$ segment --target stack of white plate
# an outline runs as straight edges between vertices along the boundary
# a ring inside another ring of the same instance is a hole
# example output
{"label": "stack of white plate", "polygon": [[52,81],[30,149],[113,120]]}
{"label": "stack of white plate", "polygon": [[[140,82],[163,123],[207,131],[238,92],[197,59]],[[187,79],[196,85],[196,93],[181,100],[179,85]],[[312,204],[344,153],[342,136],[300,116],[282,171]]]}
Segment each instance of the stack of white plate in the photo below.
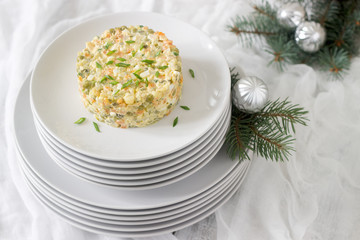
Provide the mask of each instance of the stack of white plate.
{"label": "stack of white plate", "polygon": [[211,214],[227,200],[238,188],[244,178],[251,162],[232,161],[227,157],[225,149],[221,149],[208,164],[190,176],[179,181],[159,188],[135,191],[109,187],[92,183],[67,172],[54,162],[45,150],[38,136],[29,103],[29,80],[27,80],[19,94],[15,109],[14,120],[15,134],[20,155],[20,164],[27,183],[32,192],[43,204],[69,223],[82,229],[96,233],[126,237],[140,237],[156,235],[175,231],[195,223]]}
{"label": "stack of white plate", "polygon": [[[93,182],[113,187],[135,189],[154,188],[172,183],[191,175],[206,165],[216,154],[223,144],[225,134],[230,123],[231,112],[230,97],[230,73],[224,56],[209,37],[197,29],[175,19],[152,13],[121,13],[90,20],[64,33],[51,44],[42,55],[33,73],[30,86],[30,101],[36,128],[46,151],[58,165],[77,176]],[[183,64],[183,93],[180,102],[170,115],[150,126],[136,129],[125,129],[115,128],[99,122],[86,110],[80,99],[75,69],[76,54],[93,37],[114,26],[114,22],[124,25],[136,25],[145,24],[156,30],[164,31],[179,49]],[[80,125],[73,123],[81,117],[86,117],[86,121]],[[100,133],[96,131],[92,122],[98,122]],[[178,124],[173,128],[173,120],[178,117]],[[194,79],[189,72],[190,68],[196,73]],[[181,105],[188,106],[190,110],[180,109]]]}
{"label": "stack of white plate", "polygon": [[[248,168],[249,162],[240,162],[229,159],[222,147],[231,118],[229,69],[222,54],[213,42],[198,30],[175,19],[152,13],[121,13],[90,20],[64,33],[51,44],[42,55],[33,73],[31,81],[27,79],[19,94],[15,109],[14,122],[16,139],[21,158],[20,164],[29,187],[41,202],[67,221],[80,228],[94,232],[126,237],[139,237],[174,231],[194,223],[211,214],[235,192],[243,179]],[[178,47],[183,60],[184,85],[182,98],[179,105],[187,105],[191,110],[186,111],[178,107],[168,116],[149,127],[133,129],[118,129],[99,123],[100,133],[93,129],[93,116],[85,110],[78,95],[76,77],[74,73],[76,52],[82,48],[85,42],[104,30],[114,26],[114,23],[124,25],[147,25],[154,29],[165,31]],[[73,124],[80,117],[87,117],[86,121],[80,125]],[[186,73],[190,67],[195,71],[195,79]],[[175,117],[179,119],[178,123],[174,128],[172,124]]]}

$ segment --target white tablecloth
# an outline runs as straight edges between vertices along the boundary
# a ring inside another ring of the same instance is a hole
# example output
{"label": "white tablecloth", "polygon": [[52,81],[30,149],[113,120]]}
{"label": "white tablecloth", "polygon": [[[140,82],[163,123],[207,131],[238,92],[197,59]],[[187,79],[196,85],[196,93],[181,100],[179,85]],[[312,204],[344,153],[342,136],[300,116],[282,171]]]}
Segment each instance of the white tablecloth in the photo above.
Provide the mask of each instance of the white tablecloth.
{"label": "white tablecloth", "polygon": [[200,223],[179,231],[175,235],[169,234],[151,238],[160,240],[187,239],[252,240],[263,239],[343,240],[360,238],[360,59],[353,57],[351,69],[343,81],[329,81],[326,74],[321,73],[305,65],[291,65],[282,74],[273,67],[266,67],[270,58],[260,47],[243,48],[234,35],[226,32],[225,27],[236,14],[248,14],[251,10],[250,2],[231,0],[177,0],[173,1],[157,0],[108,0],[104,1],[88,0],[31,0],[25,1],[15,0],[0,0],[0,111],[2,112],[0,120],[0,240],[24,240],[75,239],[79,240],[100,239],[118,239],[90,233],[80,230],[64,222],[48,211],[32,196],[21,177],[17,163],[17,157],[11,129],[13,109],[16,95],[27,74],[30,72],[41,52],[57,35],[81,21],[101,14],[126,11],[152,11],[178,18],[195,26],[207,33],[224,52],[230,66],[241,66],[247,75],[255,75],[265,80],[269,87],[271,99],[288,97],[295,103],[299,103],[309,111],[309,127],[297,127],[295,147],[296,151],[288,162],[278,163],[256,157],[245,181],[235,196],[213,215]]}

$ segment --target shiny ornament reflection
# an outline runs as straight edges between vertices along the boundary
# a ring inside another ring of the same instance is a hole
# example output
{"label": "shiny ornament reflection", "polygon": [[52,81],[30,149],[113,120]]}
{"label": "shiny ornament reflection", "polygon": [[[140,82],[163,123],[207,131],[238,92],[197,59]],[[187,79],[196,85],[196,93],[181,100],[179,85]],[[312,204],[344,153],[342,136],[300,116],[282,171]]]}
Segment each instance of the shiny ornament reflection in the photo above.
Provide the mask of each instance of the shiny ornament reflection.
{"label": "shiny ornament reflection", "polygon": [[232,99],[233,103],[239,110],[251,113],[257,112],[261,110],[266,104],[268,99],[268,89],[266,85],[260,78],[253,76],[249,76],[239,79],[235,84],[232,89]]}
{"label": "shiny ornament reflection", "polygon": [[323,45],[325,42],[326,38],[326,34],[325,30],[319,23],[310,21],[308,21],[301,23],[297,28],[295,34],[295,40],[298,45],[303,51],[311,53],[317,52]]}
{"label": "shiny ornament reflection", "polygon": [[289,28],[287,29],[292,29],[296,27],[302,22],[305,20],[305,15],[306,15],[304,7],[298,3],[289,3],[282,5],[277,12],[277,19],[280,24],[284,27]]}

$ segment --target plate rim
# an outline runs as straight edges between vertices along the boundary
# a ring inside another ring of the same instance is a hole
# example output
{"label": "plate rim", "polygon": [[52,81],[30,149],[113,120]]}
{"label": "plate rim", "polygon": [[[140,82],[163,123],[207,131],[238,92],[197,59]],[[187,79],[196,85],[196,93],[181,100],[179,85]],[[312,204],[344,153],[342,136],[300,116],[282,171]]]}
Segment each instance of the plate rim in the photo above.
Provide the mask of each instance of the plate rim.
{"label": "plate rim", "polygon": [[[222,122],[217,126],[218,128],[213,131],[209,131],[210,133],[206,135],[206,139],[204,139],[197,145],[183,154],[176,154],[176,157],[166,158],[157,159],[145,160],[146,163],[141,162],[137,161],[133,163],[127,162],[119,162],[121,161],[115,162],[113,161],[109,163],[106,160],[89,158],[88,156],[82,155],[77,155],[81,153],[74,152],[75,156],[69,151],[75,151],[68,148],[60,143],[54,141],[58,141],[52,138],[52,136],[47,133],[45,128],[44,130],[38,121],[34,116],[35,125],[39,124],[37,128],[40,127],[47,139],[49,139],[55,147],[62,146],[58,148],[61,152],[64,152],[69,155],[77,159],[80,161],[95,165],[100,165],[102,161],[107,163],[102,167],[115,168],[123,168],[127,170],[132,168],[148,168],[154,165],[162,165],[168,162],[174,162],[175,159],[183,158],[186,154],[186,158],[191,157],[189,152],[193,151],[196,148],[201,147],[204,143],[208,145],[211,139],[208,138],[212,137],[217,130],[221,131],[221,126],[225,125],[227,120],[230,121],[229,116],[227,116],[231,114],[231,107],[229,106],[222,117],[223,117]],[[127,167],[118,167],[125,165]],[[82,159],[77,156],[83,157]],[[95,161],[100,163],[94,163]],[[179,160],[182,161],[184,160]]]}
{"label": "plate rim", "polygon": [[[16,102],[14,114],[14,128],[15,140],[17,145],[26,162],[27,162],[36,175],[48,183],[52,187],[65,195],[89,204],[106,208],[124,209],[124,206],[119,206],[117,201],[117,203],[110,201],[108,197],[106,201],[93,198],[91,199],[84,199],[84,195],[77,192],[74,195],[72,190],[68,192],[63,189],[63,185],[58,185],[58,182],[52,182],[44,176],[43,171],[33,167],[34,163],[33,160],[26,159],[29,157],[29,152],[24,152],[24,139],[31,130],[36,127],[31,125],[32,118],[24,119],[24,117],[17,118],[17,115],[26,113],[31,115],[31,112],[28,100],[28,93],[26,90],[29,86],[29,82],[25,81],[18,95]],[[126,209],[138,210],[152,208],[156,208],[180,202],[202,193],[210,188],[220,181],[240,163],[229,160],[220,173],[217,167],[217,172],[216,177],[206,183],[202,184],[206,187],[197,187],[181,195],[181,197],[175,196],[174,194],[170,194],[166,201],[156,201],[144,207],[132,203],[132,206],[126,206]],[[46,150],[41,150],[41,146],[37,146],[40,151],[31,151],[31,158],[34,158],[33,154],[41,154],[36,157],[46,157],[45,152],[40,152]],[[119,193],[124,194],[124,191],[108,191],[110,192],[105,194],[118,195]],[[79,182],[80,186],[90,189],[87,182]],[[68,179],[75,180],[75,176],[70,176],[66,173],[60,173],[66,175]],[[37,138],[35,129],[33,129],[34,133],[33,137],[35,141],[41,141],[35,139]],[[28,128],[26,132],[19,128],[26,126]],[[56,168],[56,164],[49,161],[46,162],[53,165]],[[159,193],[164,190],[163,188],[158,190]],[[188,179],[192,181],[191,175]],[[30,150],[25,148],[26,151]],[[92,185],[91,188],[95,188]],[[195,177],[196,172],[193,176]]]}
{"label": "plate rim", "polygon": [[[111,215],[110,219],[108,214],[108,216],[103,216],[99,217],[99,215],[96,216],[90,211],[79,210],[80,207],[71,204],[65,201],[54,196],[49,196],[45,189],[39,189],[43,187],[36,185],[40,183],[35,183],[31,176],[28,176],[25,172],[24,174],[33,185],[35,185],[35,188],[51,202],[56,202],[56,205],[61,205],[65,208],[69,209],[70,212],[74,211],[74,214],[85,214],[84,218],[88,218],[86,216],[93,218],[98,218],[111,221],[114,224],[118,224],[115,222],[124,222],[120,225],[128,225],[132,224],[136,225],[149,224],[161,222],[166,221],[170,218],[176,217],[189,211],[194,211],[196,207],[200,207],[198,205],[203,205],[208,203],[212,199],[217,198],[221,194],[223,194],[223,189],[225,192],[227,187],[235,182],[237,178],[240,179],[244,175],[247,168],[243,168],[238,171],[230,178],[210,194],[201,198],[201,202],[197,201],[184,206],[184,207],[175,208],[170,210],[151,214],[126,216],[126,217],[119,215]],[[119,217],[115,220],[114,216]],[[103,215],[107,215],[104,212]],[[52,193],[49,194],[52,195]]]}
{"label": "plate rim", "polygon": [[[214,41],[205,33],[201,30],[188,23],[181,20],[177,18],[157,13],[151,12],[131,11],[129,12],[121,12],[108,14],[104,14],[96,17],[85,20],[59,34],[43,51],[37,61],[31,75],[30,86],[30,103],[34,113],[42,124],[42,125],[46,127],[46,125],[37,110],[36,104],[34,104],[33,95],[34,95],[33,90],[34,75],[36,74],[38,69],[38,65],[40,61],[51,46],[57,41],[69,32],[85,24],[87,24],[93,21],[100,20],[104,18],[113,17],[120,15],[129,14],[129,15],[138,14],[144,15],[145,14],[151,16],[151,15],[159,17],[168,18],[178,22],[179,24],[183,24],[190,28],[191,28],[198,32],[207,38],[207,41],[211,42],[217,50],[221,57],[221,61],[228,67],[227,61],[224,54]],[[73,149],[83,154],[111,161],[123,160],[124,161],[138,161],[145,160],[148,158],[160,157],[181,149],[187,146],[198,139],[203,133],[190,141],[175,149],[160,153],[149,156],[141,155],[143,156],[133,156],[130,160],[129,156],[124,157],[120,156],[105,156],[87,152],[74,146],[73,146],[57,136],[51,129],[47,129],[57,140],[66,146]],[[229,85],[229,89],[224,88],[226,92],[224,104],[225,103],[229,102],[230,98],[230,71],[227,71],[225,79],[223,84]],[[209,124],[209,125],[205,132],[208,131],[217,120],[219,116],[217,116],[213,123]]]}
{"label": "plate rim", "polygon": [[[28,172],[27,176],[36,181],[45,189],[50,192],[58,198],[62,199],[70,204],[93,212],[106,214],[113,215],[121,215],[132,216],[136,215],[140,213],[139,215],[147,215],[165,212],[194,203],[203,197],[213,193],[214,189],[216,189],[229,182],[229,178],[231,178],[239,172],[245,170],[247,172],[251,164],[249,161],[244,164],[239,165],[230,172],[227,177],[223,179],[217,183],[211,188],[193,197],[180,202],[156,208],[146,209],[135,209],[129,210],[108,208],[100,206],[92,205],[85,202],[82,202],[77,199],[74,199],[55,189],[45,181],[38,176],[31,168],[21,154],[20,150],[18,151],[21,156],[20,160],[22,165],[26,170]],[[157,210],[161,209],[161,211]]]}
{"label": "plate rim", "polygon": [[[108,229],[106,229],[94,226],[88,225],[84,223],[74,220],[73,217],[64,217],[64,213],[59,213],[61,212],[55,210],[48,205],[44,202],[39,199],[37,195],[34,196],[44,205],[62,219],[72,225],[85,230],[96,233],[125,237],[131,237],[152,236],[167,232],[171,232],[185,227],[193,224],[208,216],[214,212],[220,207],[237,192],[242,183],[245,177],[238,179],[236,183],[232,186],[230,191],[221,199],[208,209],[200,213],[196,213],[196,216],[189,218],[174,225],[163,227],[156,229],[137,231],[119,231]],[[93,230],[98,228],[100,231]],[[34,193],[31,188],[31,192]],[[70,213],[72,215],[76,214]]]}
{"label": "plate rim", "polygon": [[[222,144],[221,139],[225,137],[228,126],[227,125],[226,129],[219,129],[218,136],[215,137],[216,139],[210,142],[200,150],[188,157],[184,160],[180,162],[169,167],[163,168],[159,170],[153,171],[147,173],[131,174],[125,174],[111,173],[103,172],[91,169],[84,166],[76,163],[71,160],[64,157],[54,149],[51,146],[47,145],[48,143],[44,136],[40,136],[40,139],[43,139],[43,145],[49,156],[53,158],[57,158],[57,160],[71,168],[91,176],[112,180],[127,181],[136,181],[157,178],[164,175],[173,174],[174,172],[187,167],[196,165],[199,161],[203,162],[200,160],[207,152],[212,150],[208,148],[215,148],[217,144]],[[135,175],[140,176],[140,178],[133,176]],[[202,160],[205,161],[206,159]]]}

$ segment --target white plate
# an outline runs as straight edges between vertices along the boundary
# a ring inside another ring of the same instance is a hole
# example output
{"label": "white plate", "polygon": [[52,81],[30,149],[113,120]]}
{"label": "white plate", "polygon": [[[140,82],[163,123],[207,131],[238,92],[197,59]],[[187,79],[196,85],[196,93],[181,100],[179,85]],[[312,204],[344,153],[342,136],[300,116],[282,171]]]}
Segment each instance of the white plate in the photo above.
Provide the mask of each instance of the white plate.
{"label": "white plate", "polygon": [[[228,66],[222,53],[213,41],[201,31],[188,24],[173,18],[154,13],[144,12],[127,12],[103,16],[83,23],[67,31],[57,38],[42,54],[34,70],[31,81],[31,102],[33,111],[39,120],[55,138],[68,147],[86,155],[98,158],[110,160],[132,161],[150,159],[166,155],[186,147],[197,140],[214,126],[229,103],[230,97],[230,74]],[[177,106],[171,114],[155,124],[144,128],[120,129],[100,124],[101,134],[95,131],[91,123],[94,119],[81,103],[78,89],[75,69],[77,52],[84,48],[85,42],[100,34],[105,30],[118,25],[146,25],[153,29],[165,32],[168,37],[173,40],[175,45],[179,48],[183,63],[184,86],[182,98],[179,105],[186,105],[190,107],[191,111],[185,111]],[[79,118],[85,116],[89,120],[79,126],[73,123]],[[188,71],[189,67],[195,71],[196,78],[192,79]],[[179,121],[177,127],[172,127],[172,121],[179,116]]]}
{"label": "white plate", "polygon": [[[185,167],[190,167],[200,161],[199,156],[202,156],[205,151],[198,152],[197,155],[180,162],[180,163],[169,167],[165,167],[159,170],[153,171],[147,171],[143,173],[136,169],[127,169],[130,171],[123,170],[120,173],[113,171],[110,173],[103,171],[98,171],[99,169],[98,167],[95,171],[93,168],[88,168],[87,165],[79,164],[70,160],[66,158],[46,143],[44,143],[44,147],[52,158],[54,158],[63,163],[74,169],[85,173],[93,176],[97,176],[103,178],[118,180],[135,180],[146,179],[172,173],[177,170],[179,170]],[[45,138],[43,140],[47,141]],[[132,172],[136,172],[135,174]]]}
{"label": "white plate", "polygon": [[247,168],[237,171],[237,174],[233,176],[226,181],[226,184],[219,187],[211,194],[200,199],[192,204],[186,205],[183,207],[164,212],[154,214],[142,215],[125,216],[121,215],[111,215],[102,213],[98,213],[81,208],[80,208],[58,198],[50,192],[43,188],[36,178],[32,178],[28,170],[24,169],[25,174],[28,179],[41,194],[56,205],[84,218],[105,223],[113,224],[130,225],[139,225],[152,224],[167,221],[184,215],[188,213],[193,212],[202,207],[208,204],[216,198],[223,194],[226,189],[233,185],[236,180],[242,178],[246,172]]}
{"label": "white plate", "polygon": [[128,190],[141,190],[157,188],[171,184],[181,180],[200,170],[203,167],[212,159],[221,148],[223,144],[225,139],[219,139],[219,142],[217,142],[216,147],[202,156],[196,161],[179,170],[178,170],[173,173],[165,174],[161,176],[146,179],[134,180],[119,180],[107,179],[90,175],[81,171],[72,168],[67,165],[63,162],[57,161],[54,157],[53,159],[59,166],[63,168],[67,171],[79,177],[89,181],[93,183],[99,184],[107,187],[122,188]]}
{"label": "white plate", "polygon": [[127,226],[111,224],[107,224],[83,218],[68,211],[56,205],[49,201],[45,201],[32,185],[28,181],[28,185],[36,197],[46,206],[52,210],[69,223],[80,228],[91,232],[122,237],[143,237],[156,235],[175,231],[195,223],[206,217],[212,213],[224,203],[233,195],[240,185],[243,179],[239,179],[222,197],[215,200],[205,207],[200,210],[174,220],[164,222],[163,224],[154,224],[134,226]]}
{"label": "white plate", "polygon": [[[68,159],[63,155],[57,152],[55,148],[54,150],[46,138],[46,136],[41,133],[39,135],[45,149],[52,158],[58,162],[62,163],[67,169],[67,167],[77,172],[83,173],[92,176],[106,179],[115,180],[125,181],[125,185],[127,181],[137,181],[141,185],[145,184],[138,180],[143,180],[149,183],[149,181],[156,182],[160,182],[174,177],[182,174],[186,172],[202,162],[207,160],[212,152],[215,150],[217,145],[222,145],[224,136],[228,127],[227,123],[224,127],[213,140],[212,142],[205,146],[199,151],[194,153],[194,155],[171,167],[167,168],[154,172],[145,173],[139,174],[129,174],[130,170],[127,174],[117,174],[102,172],[88,168],[84,165],[75,163]],[[117,183],[121,185],[121,181]],[[38,132],[42,131],[38,129]]]}
{"label": "white plate", "polygon": [[162,164],[169,166],[183,160],[191,155],[193,151],[197,151],[204,145],[209,143],[214,135],[215,132],[225,124],[226,113],[230,114],[229,111],[231,111],[231,105],[229,101],[229,105],[220,118],[217,124],[198,140],[186,147],[180,150],[170,154],[157,158],[150,159],[139,161],[130,162],[116,161],[110,161],[102,159],[96,158],[91,157],[80,153],[73,150],[67,147],[55,139],[52,135],[47,132],[46,128],[42,126],[41,122],[35,117],[37,116],[33,114],[35,122],[38,127],[42,132],[61,153],[63,155],[68,155],[81,161],[89,163],[106,167],[109,167],[109,169],[120,168],[139,168],[158,167]]}
{"label": "white plate", "polygon": [[94,206],[71,198],[54,189],[36,175],[30,168],[22,155],[20,159],[24,159],[21,163],[22,168],[25,170],[27,177],[38,184],[39,188],[42,192],[52,196],[63,203],[70,208],[95,217],[116,220],[126,220],[131,221],[147,219],[151,219],[151,217],[156,215],[163,217],[168,216],[170,214],[178,212],[182,209],[188,209],[190,206],[200,202],[205,198],[207,198],[215,193],[219,189],[226,187],[229,183],[239,172],[246,173],[251,162],[245,162],[239,165],[235,168],[224,178],[211,188],[187,200],[158,208],[139,210],[124,210],[112,209]]}
{"label": "white plate", "polygon": [[57,164],[50,159],[43,147],[37,134],[31,115],[32,115],[29,104],[29,93],[28,91],[29,83],[26,81],[18,96],[15,108],[14,117],[14,128],[16,140],[20,150],[25,159],[35,174],[53,188],[67,196],[82,202],[95,206],[114,209],[131,210],[136,210],[156,208],[178,203],[191,198],[211,188],[235,168],[240,163],[230,159],[226,154],[226,150],[222,149],[208,164],[197,172],[186,178],[173,184],[158,188],[149,190],[129,191],[109,188],[89,183],[74,176],[61,169]]}
{"label": "white plate", "polygon": [[[201,208],[210,203],[220,196],[222,196],[226,191],[228,187],[223,189],[211,198],[207,199],[204,201],[185,210],[181,209],[178,213],[171,213],[166,216],[158,216],[157,214],[152,216],[146,215],[149,220],[145,220],[142,216],[135,216],[141,220],[111,220],[113,219],[95,217],[87,213],[84,213],[73,209],[73,206],[66,204],[61,203],[58,199],[52,197],[41,191],[38,187],[36,183],[28,179],[33,185],[36,189],[47,201],[67,210],[68,211],[85,219],[96,221],[102,223],[110,224],[129,225],[140,225],[155,224],[174,219],[196,211]],[[234,178],[230,185],[232,186],[235,180]]]}
{"label": "white plate", "polygon": [[90,218],[86,215],[81,214],[81,215],[53,201],[53,199],[48,199],[40,190],[39,192],[35,183],[33,186],[38,193],[42,195],[43,200],[51,203],[63,209],[88,221],[88,220],[96,224],[98,223],[107,226],[115,227],[116,225],[117,230],[129,231],[133,231],[135,226],[136,230],[150,230],[156,228],[160,228],[168,226],[169,224],[173,224],[174,221],[182,221],[186,218],[190,217],[200,211],[204,210],[204,208],[208,208],[212,204],[217,201],[221,201],[221,199],[229,193],[240,180],[239,175],[227,187],[223,189],[216,195],[201,204],[197,205],[192,208],[182,212],[181,213],[158,219],[155,222],[153,218],[142,224],[141,221],[127,222],[123,224],[124,221],[111,221],[106,219]]}
{"label": "white plate", "polygon": [[[80,155],[58,142],[42,128],[38,121],[34,118],[40,137],[43,137],[47,142],[49,147],[68,160],[73,163],[92,170],[100,172],[112,174],[133,175],[135,174],[142,175],[158,172],[165,169],[169,170],[183,166],[187,164],[192,160],[192,156],[197,152],[201,150],[217,137],[218,133],[229,125],[231,116],[231,109],[230,105],[218,126],[201,142],[196,144],[198,145],[193,148],[193,144],[186,148],[184,152],[179,151],[171,157],[168,154],[167,157],[159,158],[141,162],[139,160],[133,163],[113,162],[115,161],[110,162],[98,159],[90,158],[80,154],[81,159],[76,156]],[[126,168],[122,168],[125,164]]]}

